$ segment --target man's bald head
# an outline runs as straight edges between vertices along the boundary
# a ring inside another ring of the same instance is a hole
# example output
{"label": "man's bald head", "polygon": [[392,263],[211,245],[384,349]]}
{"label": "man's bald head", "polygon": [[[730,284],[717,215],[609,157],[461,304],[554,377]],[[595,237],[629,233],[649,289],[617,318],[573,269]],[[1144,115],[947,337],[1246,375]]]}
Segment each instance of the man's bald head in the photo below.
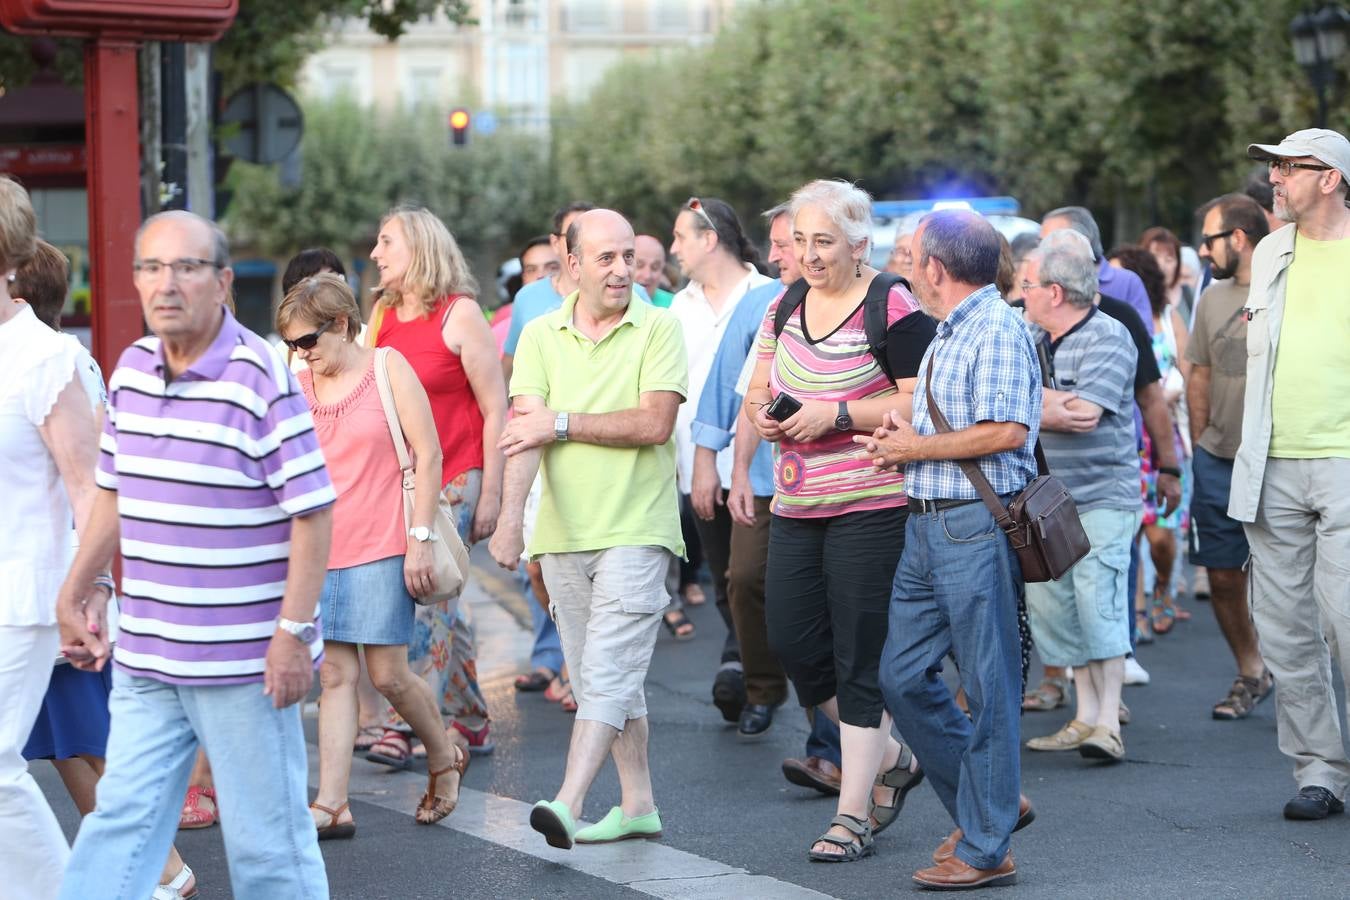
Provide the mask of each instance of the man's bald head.
{"label": "man's bald head", "polygon": [[135,236],[134,245],[136,257],[141,258],[142,239],[149,230],[163,228],[183,228],[189,233],[195,232],[208,242],[211,249],[210,259],[221,267],[227,267],[230,263],[228,242],[222,230],[213,222],[197,214],[183,210],[169,210],[152,215],[141,224]]}
{"label": "man's bald head", "polygon": [[636,236],[635,243],[636,258],[634,280],[646,289],[649,297],[654,299],[660,286],[666,261],[665,248],[661,241],[654,236],[644,234]]}
{"label": "man's bald head", "polygon": [[595,209],[578,216],[569,227],[567,236],[569,272],[579,285],[580,301],[597,316],[625,310],[631,297],[635,259],[635,236],[633,228],[623,216],[611,210]]}
{"label": "man's bald head", "polygon": [[586,230],[605,230],[606,236],[616,236],[625,232],[630,244],[634,243],[635,239],[633,228],[621,214],[609,209],[594,209],[582,213],[573,220],[567,229],[566,236],[569,254],[582,258]]}

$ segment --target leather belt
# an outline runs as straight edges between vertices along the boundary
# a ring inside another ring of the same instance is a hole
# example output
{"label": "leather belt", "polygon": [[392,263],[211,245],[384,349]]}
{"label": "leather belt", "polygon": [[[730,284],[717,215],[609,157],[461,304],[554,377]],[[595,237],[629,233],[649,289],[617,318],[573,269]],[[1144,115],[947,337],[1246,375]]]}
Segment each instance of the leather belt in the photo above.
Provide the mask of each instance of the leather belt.
{"label": "leather belt", "polygon": [[908,504],[911,512],[916,512],[921,514],[934,513],[941,510],[982,502],[979,498],[965,499],[928,499],[909,497]]}

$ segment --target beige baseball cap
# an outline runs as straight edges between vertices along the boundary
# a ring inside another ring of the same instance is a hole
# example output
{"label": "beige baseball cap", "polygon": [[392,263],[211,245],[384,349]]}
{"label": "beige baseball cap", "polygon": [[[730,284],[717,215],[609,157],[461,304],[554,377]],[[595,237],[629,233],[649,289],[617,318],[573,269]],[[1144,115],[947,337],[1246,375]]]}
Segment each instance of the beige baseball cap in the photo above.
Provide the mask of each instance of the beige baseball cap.
{"label": "beige baseball cap", "polygon": [[[1350,140],[1334,130],[1317,128],[1298,130],[1287,136],[1277,145],[1251,143],[1247,150],[1249,158],[1260,160],[1269,160],[1275,158],[1290,158],[1310,156],[1339,171],[1346,182],[1350,184]],[[1347,206],[1350,206],[1350,196],[1347,196]]]}

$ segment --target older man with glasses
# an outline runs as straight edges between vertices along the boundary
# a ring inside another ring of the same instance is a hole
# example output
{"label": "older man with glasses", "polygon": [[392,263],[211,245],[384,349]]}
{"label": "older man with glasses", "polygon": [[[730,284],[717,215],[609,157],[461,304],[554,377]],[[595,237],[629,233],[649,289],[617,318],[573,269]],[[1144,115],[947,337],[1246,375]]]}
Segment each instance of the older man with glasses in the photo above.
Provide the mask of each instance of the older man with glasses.
{"label": "older man with glasses", "polygon": [[1319,819],[1344,810],[1343,798],[1350,783],[1350,761],[1340,726],[1332,673],[1333,655],[1344,677],[1350,674],[1350,491],[1350,416],[1346,416],[1346,397],[1350,395],[1350,288],[1345,287],[1350,265],[1350,140],[1331,129],[1307,129],[1295,132],[1276,145],[1250,144],[1248,155],[1268,161],[1276,215],[1290,223],[1269,235],[1254,250],[1247,302],[1247,360],[1241,443],[1234,461],[1229,514],[1244,523],[1250,548],[1251,607],[1263,659],[1275,678],[1279,748],[1293,759],[1299,793],[1284,806],[1284,817],[1299,820]]}

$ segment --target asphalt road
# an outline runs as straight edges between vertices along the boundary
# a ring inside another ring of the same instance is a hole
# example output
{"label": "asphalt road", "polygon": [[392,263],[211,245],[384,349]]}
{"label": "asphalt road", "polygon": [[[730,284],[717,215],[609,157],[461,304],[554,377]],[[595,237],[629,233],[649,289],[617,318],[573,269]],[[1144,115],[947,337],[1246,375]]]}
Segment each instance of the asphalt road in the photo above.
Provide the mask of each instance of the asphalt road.
{"label": "asphalt road", "polygon": [[[447,898],[808,897],[869,898],[913,893],[910,877],[953,825],[926,784],[911,795],[901,820],[877,841],[878,855],[850,865],[812,864],[805,851],[834,814],[832,801],[785,783],[778,769],[783,756],[800,756],[807,725],[797,708],[784,707],[768,737],[743,743],[711,704],[709,691],[723,629],[711,605],[690,610],[699,632],[694,641],[677,644],[662,632],[648,681],[654,783],[666,834],[660,844],[636,843],[554,852],[524,824],[529,803],[551,796],[561,779],[571,719],[537,694],[518,695],[509,680],[528,652],[528,637],[518,624],[523,609],[509,582],[495,577],[476,586],[470,600],[481,634],[481,661],[498,750],[470,767],[462,806],[439,827],[417,827],[409,814],[424,783],[423,768],[400,774],[357,759],[351,800],[359,831],[355,840],[322,844],[334,898]],[[1128,761],[1115,767],[1089,763],[1074,754],[1023,753],[1023,787],[1038,808],[1037,822],[1013,838],[1020,884],[992,892],[995,897],[1326,898],[1350,896],[1350,816],[1311,823],[1286,822],[1279,811],[1294,791],[1289,762],[1277,751],[1273,703],[1266,702],[1245,722],[1217,722],[1208,713],[1233,678],[1233,666],[1206,604],[1187,600],[1195,619],[1139,653],[1153,684],[1125,691],[1135,721],[1123,731]],[[179,834],[179,849],[198,873],[202,900],[230,897],[220,828]],[[74,811],[49,765],[32,767],[69,834],[78,826]],[[618,798],[612,765],[603,772],[587,801],[585,819],[596,821]],[[1024,716],[1024,738],[1051,732],[1069,718],[1069,709]]]}

